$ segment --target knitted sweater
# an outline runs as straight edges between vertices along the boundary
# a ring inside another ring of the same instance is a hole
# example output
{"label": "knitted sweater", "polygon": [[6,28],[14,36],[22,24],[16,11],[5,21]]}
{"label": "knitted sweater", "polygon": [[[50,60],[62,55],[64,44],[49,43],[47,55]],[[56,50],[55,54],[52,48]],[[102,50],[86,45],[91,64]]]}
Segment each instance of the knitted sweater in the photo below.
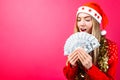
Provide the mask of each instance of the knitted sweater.
{"label": "knitted sweater", "polygon": [[[113,42],[112,42],[109,40],[107,40],[109,48],[108,49],[108,58],[109,56],[108,65],[109,67],[107,72],[105,73],[101,71],[98,67],[93,64],[91,68],[89,70],[85,70],[85,71],[89,77],[89,80],[115,80],[116,71],[118,60],[118,50],[117,45]],[[73,68],[73,66],[72,68],[70,63],[68,63],[68,65],[64,67],[63,71],[65,76],[68,80],[75,80],[75,77],[77,69],[78,69],[77,66]]]}

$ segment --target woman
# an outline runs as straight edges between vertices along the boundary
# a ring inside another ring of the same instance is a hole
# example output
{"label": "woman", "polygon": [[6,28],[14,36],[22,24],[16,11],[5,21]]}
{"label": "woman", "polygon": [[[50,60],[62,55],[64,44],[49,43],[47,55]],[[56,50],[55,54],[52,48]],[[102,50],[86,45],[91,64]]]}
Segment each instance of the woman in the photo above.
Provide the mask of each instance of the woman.
{"label": "woman", "polygon": [[[64,74],[68,80],[115,80],[116,69],[118,61],[118,52],[117,47],[115,43],[107,39],[106,38],[105,36],[106,32],[104,30],[108,22],[106,16],[98,4],[94,3],[88,3],[86,4],[85,4],[78,9],[76,19],[75,32],[86,32],[90,34],[92,34],[97,38],[100,43],[100,47],[96,49],[89,54],[86,53],[84,49],[80,48],[72,52],[68,57],[67,62],[66,60],[66,65],[63,70]],[[100,30],[100,26],[102,23],[102,31]]]}

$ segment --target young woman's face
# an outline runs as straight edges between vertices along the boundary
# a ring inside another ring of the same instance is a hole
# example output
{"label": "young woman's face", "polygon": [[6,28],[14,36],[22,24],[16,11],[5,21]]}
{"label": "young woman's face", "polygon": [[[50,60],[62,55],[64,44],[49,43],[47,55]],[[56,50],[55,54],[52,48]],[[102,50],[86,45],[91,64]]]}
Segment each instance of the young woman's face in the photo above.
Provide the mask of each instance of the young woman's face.
{"label": "young woman's face", "polygon": [[92,30],[93,23],[92,22],[92,18],[89,14],[83,13],[79,13],[77,19],[77,24],[80,32],[86,32],[91,34]]}

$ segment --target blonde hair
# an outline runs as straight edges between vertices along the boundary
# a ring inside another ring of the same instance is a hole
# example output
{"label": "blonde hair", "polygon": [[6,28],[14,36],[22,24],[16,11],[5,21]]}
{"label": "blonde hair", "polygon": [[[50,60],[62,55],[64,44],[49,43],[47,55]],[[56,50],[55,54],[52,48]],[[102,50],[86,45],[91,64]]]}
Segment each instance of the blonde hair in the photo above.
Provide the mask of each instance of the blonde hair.
{"label": "blonde hair", "polygon": [[[92,29],[92,33],[91,34],[95,36],[98,40],[100,43],[101,36],[100,31],[101,33],[100,29],[100,25],[92,16],[92,22],[93,24]],[[94,53],[90,55],[93,57],[93,63],[96,64],[97,58],[99,54],[99,48],[96,49],[92,52]],[[77,17],[76,20],[74,29],[74,33],[79,32],[79,29],[77,23]]]}

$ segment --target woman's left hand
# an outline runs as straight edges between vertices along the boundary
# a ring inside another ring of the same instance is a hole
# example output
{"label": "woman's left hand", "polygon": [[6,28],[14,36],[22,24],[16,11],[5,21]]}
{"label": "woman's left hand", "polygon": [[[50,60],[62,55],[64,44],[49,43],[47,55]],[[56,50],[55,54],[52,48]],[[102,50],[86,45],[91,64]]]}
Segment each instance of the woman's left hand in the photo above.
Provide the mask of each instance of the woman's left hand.
{"label": "woman's left hand", "polygon": [[88,69],[87,70],[91,68],[92,66],[92,58],[88,53],[87,54],[83,48],[79,48],[78,51],[78,57],[84,68]]}

